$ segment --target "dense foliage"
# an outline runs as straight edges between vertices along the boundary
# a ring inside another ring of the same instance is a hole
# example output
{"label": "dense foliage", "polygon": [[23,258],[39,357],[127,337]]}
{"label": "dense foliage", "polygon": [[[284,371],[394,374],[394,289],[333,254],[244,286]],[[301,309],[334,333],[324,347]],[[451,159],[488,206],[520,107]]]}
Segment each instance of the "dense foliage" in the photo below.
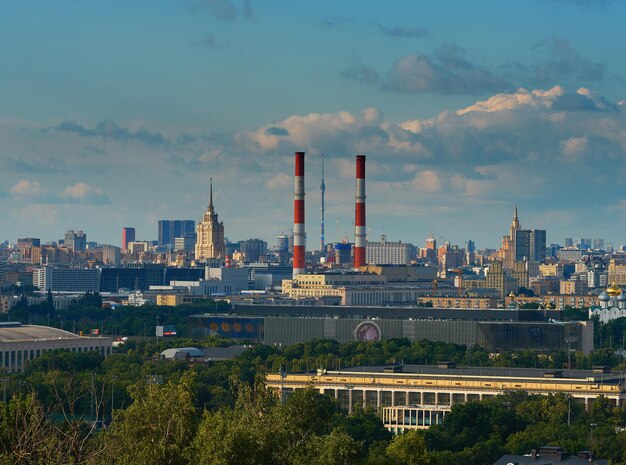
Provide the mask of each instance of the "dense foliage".
{"label": "dense foliage", "polygon": [[[323,366],[401,362],[418,363],[447,359],[461,364],[511,366],[561,366],[566,361],[563,354],[540,356],[530,353],[490,356],[479,348],[424,341],[411,343],[404,338],[369,344],[361,343],[342,344],[324,339],[285,347],[256,346],[235,359],[211,364],[161,360],[154,356],[174,342],[141,339],[129,341],[122,351],[104,359],[95,353],[50,352],[31,362],[25,371],[5,377],[9,403],[0,403],[0,463],[32,463],[243,464],[351,464],[374,465],[409,464],[491,464],[503,453],[524,453],[543,445],[560,445],[572,451],[590,449],[617,464],[626,462],[626,434],[619,429],[626,426],[626,410],[614,408],[605,398],[598,398],[588,413],[582,405],[564,396],[534,396],[518,393],[455,406],[442,425],[392,438],[372,412],[357,411],[348,416],[333,399],[309,390],[297,391],[283,403],[260,383],[263,371],[312,369]],[[575,363],[583,367],[612,359],[610,351],[604,350],[586,357],[576,353]],[[177,345],[227,345],[225,340],[188,341],[177,339]]]}
{"label": "dense foliage", "polygon": [[[216,363],[159,360],[158,353],[171,346],[227,346],[234,342],[212,337],[201,341],[179,338],[156,341],[154,337],[142,337],[159,321],[185,329],[188,314],[224,310],[225,303],[207,302],[173,308],[148,306],[105,309],[81,305],[97,303],[98,295],[89,295],[84,302],[52,315],[49,302],[36,306],[17,308],[11,316],[48,318],[66,328],[70,321],[85,331],[94,326],[109,334],[135,335],[110,357],[102,358],[96,353],[49,352],[29,363],[24,372],[2,376],[3,396],[8,402],[0,402],[0,464],[70,463],[205,464],[321,464],[389,465],[393,464],[474,465],[491,464],[503,453],[524,453],[544,445],[560,445],[571,451],[590,449],[600,457],[611,459],[613,464],[626,464],[626,411],[599,397],[588,412],[577,402],[564,396],[530,396],[522,392],[455,406],[442,425],[392,438],[372,412],[357,411],[348,416],[334,400],[306,389],[293,394],[283,403],[261,383],[263,372],[296,371],[391,363],[426,364],[448,359],[460,366],[484,366],[562,368],[569,360],[566,352],[543,354],[527,351],[492,355],[481,348],[426,341],[412,342],[405,338],[373,343],[340,343],[330,340],[316,340],[284,347],[255,345],[233,360]],[[626,318],[603,325],[596,323],[596,336],[602,347],[589,355],[570,353],[572,366],[579,369],[605,364],[623,371],[624,359],[615,353],[626,333]]]}

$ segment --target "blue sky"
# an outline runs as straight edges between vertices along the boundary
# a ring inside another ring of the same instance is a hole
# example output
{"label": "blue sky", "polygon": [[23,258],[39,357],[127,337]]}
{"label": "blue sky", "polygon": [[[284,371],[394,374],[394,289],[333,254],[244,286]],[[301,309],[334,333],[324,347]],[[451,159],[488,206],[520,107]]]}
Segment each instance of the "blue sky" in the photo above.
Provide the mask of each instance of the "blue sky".
{"label": "blue sky", "polygon": [[309,249],[319,244],[319,154],[327,154],[327,238],[337,240],[353,234],[354,154],[368,155],[368,226],[372,240],[384,233],[390,239],[422,244],[429,232],[459,244],[473,238],[478,247],[496,247],[509,225],[513,204],[519,204],[522,226],[548,229],[548,242],[563,242],[563,237],[601,237],[618,245],[625,243],[626,199],[622,186],[626,148],[626,43],[623,28],[626,7],[622,1],[598,0],[455,1],[425,2],[173,0],[60,2],[2,2],[0,15],[0,240],[34,235],[45,240],[59,239],[67,229],[85,229],[90,240],[119,244],[122,226],[136,226],[139,239],[155,239],[158,218],[199,219],[206,205],[209,176],[215,179],[215,203],[231,241],[258,236],[274,244],[274,235],[291,227],[293,151],[307,151],[307,226]]}

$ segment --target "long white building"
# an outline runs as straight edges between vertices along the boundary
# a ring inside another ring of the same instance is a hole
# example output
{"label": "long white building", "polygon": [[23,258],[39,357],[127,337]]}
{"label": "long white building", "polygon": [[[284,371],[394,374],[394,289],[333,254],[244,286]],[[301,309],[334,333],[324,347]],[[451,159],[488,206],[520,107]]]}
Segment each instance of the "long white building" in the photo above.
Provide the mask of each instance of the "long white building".
{"label": "long white building", "polygon": [[112,351],[112,339],[108,337],[89,337],[81,336],[56,328],[34,325],[23,325],[18,322],[0,323],[0,366],[4,372],[11,372],[23,370],[28,361],[36,359],[48,351],[61,349],[76,352],[86,352],[97,351],[103,356],[109,356]]}
{"label": "long white building", "polygon": [[64,292],[77,292],[81,293],[90,292],[99,292],[100,288],[100,269],[84,269],[58,268],[50,266],[44,266],[33,271],[33,285],[38,287],[41,291]]}

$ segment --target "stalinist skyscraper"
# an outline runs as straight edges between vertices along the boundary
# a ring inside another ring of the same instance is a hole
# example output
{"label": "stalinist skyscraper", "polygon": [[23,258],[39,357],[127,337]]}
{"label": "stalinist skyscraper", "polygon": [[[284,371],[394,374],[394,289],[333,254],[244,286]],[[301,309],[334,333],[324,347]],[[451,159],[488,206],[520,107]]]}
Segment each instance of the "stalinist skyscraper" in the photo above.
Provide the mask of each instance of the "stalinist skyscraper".
{"label": "stalinist skyscraper", "polygon": [[197,236],[195,250],[195,260],[200,261],[215,258],[225,258],[224,227],[223,222],[218,221],[218,214],[214,211],[212,191],[212,177],[210,183],[209,205],[201,220],[197,226]]}
{"label": "stalinist skyscraper", "polygon": [[508,269],[512,269],[516,260],[516,232],[521,229],[520,223],[518,218],[517,205],[515,205],[513,220],[510,227],[510,234],[502,237],[502,247],[500,251],[500,257],[503,264],[503,268]]}

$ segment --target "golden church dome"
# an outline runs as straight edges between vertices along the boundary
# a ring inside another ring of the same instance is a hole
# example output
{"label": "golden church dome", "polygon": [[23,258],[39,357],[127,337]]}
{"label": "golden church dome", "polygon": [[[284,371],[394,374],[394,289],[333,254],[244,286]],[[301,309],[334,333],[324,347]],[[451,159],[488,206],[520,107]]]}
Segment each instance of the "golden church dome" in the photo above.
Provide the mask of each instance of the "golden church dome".
{"label": "golden church dome", "polygon": [[613,283],[612,285],[608,287],[606,291],[608,295],[612,297],[620,295],[622,292],[622,291],[613,281]]}

